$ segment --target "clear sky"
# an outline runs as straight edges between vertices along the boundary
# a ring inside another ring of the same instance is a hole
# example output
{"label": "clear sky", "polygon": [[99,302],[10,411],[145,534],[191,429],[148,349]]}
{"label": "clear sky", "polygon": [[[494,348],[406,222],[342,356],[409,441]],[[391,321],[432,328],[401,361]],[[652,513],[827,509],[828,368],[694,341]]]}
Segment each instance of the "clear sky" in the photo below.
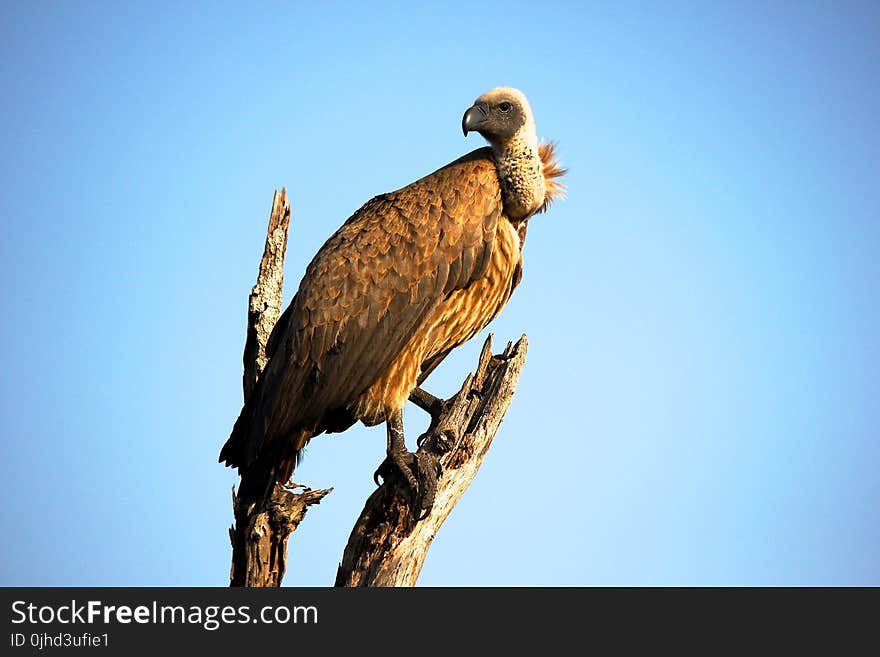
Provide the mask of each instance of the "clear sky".
{"label": "clear sky", "polygon": [[[568,175],[569,198],[532,222],[523,283],[491,329],[500,343],[527,333],[530,353],[513,405],[477,478],[434,541],[420,581],[424,585],[761,584],[880,584],[880,408],[877,378],[880,371],[880,6],[876,3],[522,3],[488,1],[464,4],[3,2],[0,6],[0,277],[2,288],[0,419],[2,478],[0,585],[225,585],[228,581],[231,472],[215,462],[238,411],[247,296],[256,276],[273,189],[287,186],[294,208],[285,287],[289,300],[312,254],[343,220],[373,195],[402,186],[482,144],[478,135],[461,136],[460,118],[473,99],[493,86],[514,85],[529,95],[540,136],[557,141]],[[307,519],[291,542],[287,585],[331,585],[344,545],[385,449],[384,429],[357,429],[312,441],[296,480],[335,490]],[[447,359],[426,386],[437,394],[450,395],[474,365],[482,337]],[[415,408],[405,416],[411,445],[427,418]]]}

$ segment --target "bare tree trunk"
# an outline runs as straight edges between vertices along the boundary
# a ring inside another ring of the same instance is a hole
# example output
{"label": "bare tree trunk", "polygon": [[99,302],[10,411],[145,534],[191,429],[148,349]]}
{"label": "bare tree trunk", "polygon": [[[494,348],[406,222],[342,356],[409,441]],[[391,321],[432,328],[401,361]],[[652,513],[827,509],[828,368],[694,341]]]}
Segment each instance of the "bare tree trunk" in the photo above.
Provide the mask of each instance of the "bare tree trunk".
{"label": "bare tree trunk", "polygon": [[[434,504],[427,516],[416,522],[406,490],[393,480],[384,483],[369,498],[352,531],[336,576],[336,586],[414,586],[434,536],[475,476],[509,407],[526,356],[527,342],[525,335],[514,345],[509,343],[503,354],[491,355],[491,335],[484,344],[475,373],[468,376],[458,394],[445,402],[438,420],[420,440],[419,457],[440,465]],[[278,587],[285,573],[287,545],[290,534],[300,525],[310,505],[319,503],[332,489],[314,490],[307,488],[299,494],[278,485],[264,507],[242,505],[233,491],[234,526],[228,530],[233,547],[230,586]],[[245,402],[253,391],[267,362],[266,343],[281,315],[284,261],[291,213],[285,190],[275,193],[259,275],[249,299],[248,327],[243,359],[243,385]]]}
{"label": "bare tree trunk", "polygon": [[459,392],[447,402],[439,421],[420,440],[419,457],[438,459],[441,467],[434,504],[428,516],[416,522],[403,489],[391,483],[385,483],[370,496],[351,534],[337,573],[336,586],[413,586],[418,578],[432,540],[475,476],[509,407],[526,357],[527,341],[524,335],[514,346],[509,343],[503,354],[491,356],[491,334],[484,344],[476,372],[468,376]]}
{"label": "bare tree trunk", "polygon": [[[285,572],[288,538],[305,516],[309,506],[319,503],[332,489],[318,490],[307,489],[302,493],[294,493],[277,484],[270,499],[264,507],[241,504],[233,490],[233,509],[236,522],[229,532],[233,550],[229,586],[279,587]],[[259,268],[258,278],[249,298],[248,326],[243,358],[243,388],[245,402],[251,394],[267,362],[266,346],[273,329],[281,314],[283,285],[283,268],[288,236],[291,211],[285,188],[279,192],[275,191],[263,256]]]}

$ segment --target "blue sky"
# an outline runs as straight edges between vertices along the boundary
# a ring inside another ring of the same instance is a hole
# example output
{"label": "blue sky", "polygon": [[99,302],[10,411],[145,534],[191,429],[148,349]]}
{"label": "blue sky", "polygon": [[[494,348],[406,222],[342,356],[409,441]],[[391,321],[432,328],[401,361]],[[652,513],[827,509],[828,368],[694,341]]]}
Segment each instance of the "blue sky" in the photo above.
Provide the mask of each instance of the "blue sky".
{"label": "blue sky", "polygon": [[[481,144],[478,135],[461,136],[460,117],[474,98],[495,85],[519,86],[530,98],[540,135],[557,141],[568,175],[569,198],[533,222],[526,247],[524,282],[491,328],[499,343],[528,334],[529,356],[513,405],[479,475],[434,542],[419,583],[427,585],[880,584],[880,414],[876,379],[880,364],[880,185],[880,10],[875,3],[526,3],[490,1],[466,5],[307,3],[4,3],[0,9],[0,269],[5,310],[0,318],[2,474],[7,500],[0,511],[3,540],[0,583],[22,585],[224,585],[228,582],[231,473],[215,460],[241,405],[240,379],[247,296],[254,281],[273,190],[286,185],[294,206],[285,295],[289,300],[311,256],[335,228],[368,198],[404,185]],[[296,480],[335,490],[308,518],[291,541],[287,585],[329,585],[385,447],[384,430],[359,428],[311,443]],[[428,381],[435,394],[451,395],[474,364],[482,337],[459,350]],[[427,418],[413,409],[405,417],[412,442]]]}

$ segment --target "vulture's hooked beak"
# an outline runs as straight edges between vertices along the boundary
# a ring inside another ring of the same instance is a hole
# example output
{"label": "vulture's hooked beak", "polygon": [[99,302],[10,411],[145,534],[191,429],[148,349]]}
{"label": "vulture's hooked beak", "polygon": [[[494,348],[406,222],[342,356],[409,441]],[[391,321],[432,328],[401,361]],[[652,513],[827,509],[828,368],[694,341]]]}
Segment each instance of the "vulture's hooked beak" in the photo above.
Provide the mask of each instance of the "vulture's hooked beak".
{"label": "vulture's hooked beak", "polygon": [[465,113],[462,120],[462,130],[465,137],[469,131],[478,130],[481,125],[487,122],[488,118],[488,109],[484,103],[477,103],[468,109]]}

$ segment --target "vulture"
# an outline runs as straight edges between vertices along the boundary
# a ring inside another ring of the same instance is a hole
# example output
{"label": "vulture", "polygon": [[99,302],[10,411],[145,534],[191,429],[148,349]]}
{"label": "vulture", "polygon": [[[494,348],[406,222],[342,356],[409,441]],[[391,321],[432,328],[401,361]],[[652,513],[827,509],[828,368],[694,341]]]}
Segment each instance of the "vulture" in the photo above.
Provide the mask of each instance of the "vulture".
{"label": "vulture", "polygon": [[522,250],[529,218],[545,209],[565,192],[559,179],[565,172],[557,162],[552,143],[538,143],[531,107],[522,91],[501,87],[482,94],[464,114],[461,125],[465,136],[474,130],[490,144],[473,151],[401,189],[374,197],[356,212],[325,242],[308,266],[296,294],[275,327],[267,345],[268,364],[244,406],[219,457],[242,474],[239,499],[264,503],[277,483],[287,483],[305,445],[317,434],[343,431],[357,422],[387,425],[387,456],[374,476],[386,479],[393,470],[402,477],[421,510],[430,510],[434,489],[419,460],[405,448],[402,411],[409,398],[434,416],[440,401],[418,387],[450,351],[474,337],[500,312],[522,277]]}

